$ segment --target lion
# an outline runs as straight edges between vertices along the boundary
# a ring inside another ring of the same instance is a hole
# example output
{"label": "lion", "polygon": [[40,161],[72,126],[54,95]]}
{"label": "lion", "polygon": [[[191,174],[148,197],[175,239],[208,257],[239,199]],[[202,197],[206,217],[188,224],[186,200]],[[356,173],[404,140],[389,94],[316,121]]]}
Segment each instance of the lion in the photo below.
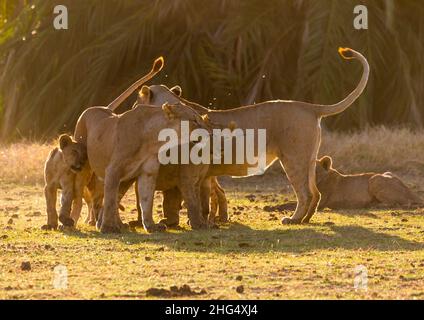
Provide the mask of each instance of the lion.
{"label": "lion", "polygon": [[[226,199],[222,189],[217,182],[212,181],[206,176],[209,168],[209,164],[203,163],[197,164],[190,163],[186,164],[172,164],[160,165],[155,184],[155,191],[162,191],[163,195],[163,205],[165,212],[172,212],[170,220],[166,217],[160,221],[160,224],[164,224],[169,228],[179,228],[179,212],[181,208],[181,203],[183,199],[188,207],[189,217],[191,212],[195,212],[200,210],[204,219],[207,223],[207,227],[217,227],[214,220],[208,220],[209,210],[209,194],[213,195],[219,193],[216,197],[221,201],[215,205],[220,205],[220,213],[223,220],[227,219],[226,213]],[[138,215],[137,221],[131,221],[130,226],[134,227],[139,226],[143,226],[142,215],[142,210],[140,206],[140,198],[138,194],[138,189],[144,186],[139,187],[135,178],[134,180],[121,181],[119,192],[119,201],[123,197],[132,184],[136,182],[135,190]],[[206,115],[202,119],[208,127],[211,124]],[[231,132],[235,127],[235,123],[231,122],[227,127]],[[190,220],[190,225],[197,229],[196,222],[192,223]],[[216,202],[212,197],[212,203]],[[99,220],[99,225],[103,222]]]}
{"label": "lion", "polygon": [[317,184],[321,194],[320,208],[341,209],[354,209],[367,208],[375,206],[392,207],[400,206],[405,207],[423,204],[423,200],[409,188],[397,177],[390,172],[382,173],[343,174],[334,168],[332,157],[325,156],[317,161]]}
{"label": "lion", "polygon": [[[92,202],[90,198],[90,192],[85,191],[77,186],[82,185],[87,185],[91,177],[89,170],[86,165],[87,155],[83,145],[74,141],[69,135],[64,134],[59,137],[59,147],[54,148],[49,154],[44,166],[44,176],[45,184],[44,191],[47,209],[47,224],[41,227],[46,230],[57,229],[58,225],[58,220],[64,225],[73,226],[78,221],[82,207],[83,196],[90,208],[88,220],[93,221],[91,206]],[[59,218],[56,209],[57,189],[62,189],[61,200],[61,206]]]}
{"label": "lion", "polygon": [[[78,120],[75,128],[74,135],[75,140],[86,146],[89,164],[96,176],[104,181],[104,197],[103,218],[100,228],[100,232],[119,232],[122,225],[117,211],[120,182],[125,181],[137,180],[144,229],[148,232],[164,231],[164,224],[155,224],[152,215],[153,196],[160,165],[158,157],[159,149],[164,143],[158,140],[159,132],[165,128],[173,130],[180,136],[182,120],[189,121],[190,129],[197,128],[208,129],[202,117],[191,108],[180,103],[174,104],[164,103],[161,108],[147,105],[140,105],[120,115],[114,114],[109,108],[101,107],[93,107],[85,110]],[[189,193],[188,201],[194,209],[188,211],[192,229],[202,228],[206,225],[200,213],[199,203],[195,189],[199,184],[195,183]]]}
{"label": "lion", "polygon": [[[100,112],[90,111],[92,120],[94,122],[101,119],[106,114],[103,112],[109,113],[116,109],[132,92],[142,84],[153,77],[158,72],[163,68],[163,58],[161,57],[154,62],[151,72],[143,77],[132,85],[117,98],[105,108],[93,108]],[[103,192],[103,184],[94,173],[89,185],[85,185],[87,181],[80,181],[79,190],[81,193],[84,188],[84,193],[87,197],[86,202],[93,208],[91,211],[95,212],[90,219],[90,224],[93,224],[98,214],[102,210]],[[196,166],[197,167],[192,166],[184,170],[180,170],[185,172],[184,179],[179,179],[187,186],[191,186],[186,188],[179,186],[186,198],[187,197],[194,197],[190,191],[192,191],[193,187],[198,185],[200,180],[200,176],[199,172],[206,172],[207,168]],[[119,199],[121,199],[127,189],[133,182],[131,181],[123,182],[119,194]],[[67,219],[62,218],[66,225],[72,225],[73,218],[69,217]],[[84,128],[84,133],[78,137],[82,139],[88,128]],[[199,200],[189,200],[188,203],[194,203],[199,202]],[[168,181],[165,179],[161,179],[168,182],[164,184],[172,184],[172,180]],[[122,225],[118,216],[118,225]],[[163,186],[163,188],[168,189],[172,187]],[[62,173],[58,172],[59,176]],[[165,204],[167,199],[164,199]],[[195,222],[193,225],[197,225]]]}
{"label": "lion", "polygon": [[[362,77],[358,85],[344,100],[332,105],[313,104],[304,102],[279,100],[265,102],[233,109],[229,109],[221,111],[211,110],[182,98],[180,87],[174,87],[178,92],[174,92],[163,85],[143,86],[139,94],[139,102],[143,103],[152,104],[159,106],[165,102],[174,103],[181,102],[191,107],[203,115],[207,114],[212,121],[223,124],[235,120],[239,129],[266,129],[267,137],[266,164],[264,171],[275,161],[279,160],[289,179],[297,197],[297,205],[294,215],[290,218],[286,217],[282,219],[282,224],[289,224],[308,223],[313,215],[317,210],[321,196],[316,184],[316,161],[321,140],[321,118],[338,114],[344,111],[355,102],[365,89],[369,78],[370,69],[367,59],[357,51],[347,48],[339,48],[339,52],[342,57],[349,60],[354,59],[360,61],[363,67]],[[212,164],[209,169],[208,176],[230,175],[235,176],[248,176],[249,163],[225,165]]]}

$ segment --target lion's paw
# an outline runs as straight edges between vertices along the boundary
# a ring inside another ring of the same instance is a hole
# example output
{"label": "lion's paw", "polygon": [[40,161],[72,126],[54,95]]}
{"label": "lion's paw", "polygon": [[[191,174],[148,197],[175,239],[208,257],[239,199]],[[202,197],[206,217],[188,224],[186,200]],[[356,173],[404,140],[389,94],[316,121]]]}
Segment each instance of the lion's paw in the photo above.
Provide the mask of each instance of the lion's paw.
{"label": "lion's paw", "polygon": [[149,233],[164,232],[167,230],[167,226],[163,224],[159,223],[160,224],[153,224],[148,226],[144,226],[145,231]]}
{"label": "lion's paw", "polygon": [[130,221],[128,224],[130,228],[143,227],[143,225],[142,221],[138,220],[134,220],[136,221]]}
{"label": "lion's paw", "polygon": [[167,226],[168,229],[176,229],[180,228],[179,225],[179,220],[175,221],[169,220],[171,219],[164,218],[159,221],[159,224],[163,224]]}
{"label": "lion's paw", "polygon": [[49,231],[54,230],[56,230],[58,227],[58,225],[51,225],[47,224],[42,226],[41,225],[41,230]]}
{"label": "lion's paw", "polygon": [[59,217],[59,221],[64,225],[62,226],[69,227],[74,227],[75,223],[73,219],[69,217]]}
{"label": "lion's paw", "polygon": [[91,226],[96,226],[96,221],[94,220],[90,220],[89,222],[88,220],[88,225]]}
{"label": "lion's paw", "polygon": [[294,225],[301,224],[301,220],[291,218],[287,217],[285,217],[281,220],[282,224],[287,225]]}
{"label": "lion's paw", "polygon": [[100,228],[100,232],[105,234],[116,233],[120,233],[121,231],[120,227],[116,225],[108,225],[103,223]]}
{"label": "lion's paw", "polygon": [[75,230],[74,226],[60,225],[58,228],[58,230],[63,232],[66,231],[73,231]]}
{"label": "lion's paw", "polygon": [[208,229],[208,224],[203,222],[199,222],[201,223],[190,223],[192,229],[195,230],[204,230]]}

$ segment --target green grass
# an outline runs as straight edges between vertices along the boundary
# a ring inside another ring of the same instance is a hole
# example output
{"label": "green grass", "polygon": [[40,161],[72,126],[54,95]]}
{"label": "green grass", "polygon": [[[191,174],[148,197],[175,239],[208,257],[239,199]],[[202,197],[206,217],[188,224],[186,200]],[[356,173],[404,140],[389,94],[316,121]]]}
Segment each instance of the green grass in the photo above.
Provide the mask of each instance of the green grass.
{"label": "green grass", "polygon": [[[285,213],[268,213],[263,210],[264,206],[283,202],[289,195],[275,195],[267,191],[258,191],[254,203],[247,199],[247,192],[228,190],[230,212],[241,210],[241,214],[231,216],[231,222],[220,229],[200,232],[187,229],[157,234],[146,234],[142,229],[117,235],[104,235],[80,221],[77,231],[47,232],[39,229],[45,221],[45,207],[41,186],[27,186],[3,183],[0,188],[0,292],[0,299],[143,299],[155,298],[146,295],[147,289],[189,285],[193,291],[206,293],[194,296],[183,296],[178,298],[222,299],[424,299],[424,210],[408,211],[395,210],[325,211],[314,216],[312,224],[303,226],[283,226],[279,220]],[[52,284],[55,265],[64,264],[68,270],[68,289],[54,289]],[[364,265],[368,271],[368,291],[354,291],[354,267]],[[135,219],[134,195],[130,194],[125,200],[126,212],[122,215],[125,221]],[[156,202],[156,219],[161,218],[160,195]],[[20,270],[23,261],[31,262],[31,271]],[[241,285],[245,288],[243,293],[236,292],[236,288]],[[185,226],[186,215],[181,220]],[[7,224],[11,218],[14,224]]]}

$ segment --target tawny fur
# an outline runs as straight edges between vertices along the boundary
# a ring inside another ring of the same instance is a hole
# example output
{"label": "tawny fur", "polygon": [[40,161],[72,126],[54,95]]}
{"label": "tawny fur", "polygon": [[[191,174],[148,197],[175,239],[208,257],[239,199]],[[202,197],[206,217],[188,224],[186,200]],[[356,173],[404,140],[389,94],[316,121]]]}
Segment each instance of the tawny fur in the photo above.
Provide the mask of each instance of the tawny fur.
{"label": "tawny fur", "polygon": [[[267,129],[267,153],[266,157],[267,167],[275,161],[279,160],[287,175],[297,196],[298,202],[296,210],[292,218],[283,218],[282,223],[295,223],[308,222],[316,211],[320,200],[320,194],[316,185],[315,173],[316,165],[316,160],[321,139],[321,130],[320,123],[322,118],[340,113],[347,109],[361,95],[367,84],[370,69],[367,60],[359,53],[351,49],[339,49],[340,54],[346,59],[358,59],[364,67],[362,77],[358,85],[347,98],[333,105],[323,105],[292,101],[271,101],[243,107],[221,111],[210,110],[180,97],[181,89],[176,94],[163,85],[157,86],[143,87],[139,96],[139,102],[150,104],[159,105],[167,101],[171,103],[182,102],[192,107],[201,114],[207,114],[214,123],[227,124],[232,121],[236,122],[239,129]],[[235,176],[247,176],[249,165],[245,163],[240,165],[211,165],[208,174],[210,176],[230,175]]]}
{"label": "tawny fur", "polygon": [[215,221],[217,217],[216,216],[218,212],[219,222],[228,222],[228,210],[227,199],[225,193],[225,191],[219,183],[216,177],[211,177],[210,181],[211,185],[210,206],[209,221]]}
{"label": "tawny fur", "polygon": [[[87,184],[91,175],[86,164],[86,154],[84,146],[75,142],[68,135],[62,135],[59,140],[61,145],[60,148],[54,148],[50,153],[45,163],[44,172],[45,185],[44,189],[47,211],[47,224],[42,227],[44,229],[56,229],[58,226],[58,219],[65,225],[72,226],[76,225],[80,216],[82,205],[82,200],[84,196],[88,205],[92,203],[88,198],[90,193],[78,187]],[[62,189],[61,202],[61,206],[59,218],[56,209],[57,191]]]}
{"label": "tawny fur", "polygon": [[326,156],[317,161],[317,183],[321,196],[320,208],[327,208],[338,209],[349,208],[353,209],[368,208],[374,206],[394,207],[401,206],[423,205],[422,199],[416,194],[397,177],[390,172],[382,173],[343,174],[333,168],[331,157]]}
{"label": "tawny fur", "polygon": [[[174,129],[179,135],[181,119],[191,122],[191,128],[201,127],[205,126],[203,119],[192,109],[181,104],[175,105],[164,104],[162,109],[149,106],[139,106],[120,115],[115,114],[107,108],[99,107],[88,108],[80,117],[75,128],[74,136],[77,141],[86,145],[90,167],[99,178],[104,180],[105,186],[103,216],[101,227],[101,232],[119,232],[121,225],[117,209],[120,182],[137,179],[144,227],[148,232],[163,230],[163,225],[154,223],[152,213],[153,197],[160,165],[158,158],[158,152],[163,143],[157,139],[160,130],[165,128]],[[197,228],[203,227],[204,223],[199,210],[190,211],[192,227]]]}

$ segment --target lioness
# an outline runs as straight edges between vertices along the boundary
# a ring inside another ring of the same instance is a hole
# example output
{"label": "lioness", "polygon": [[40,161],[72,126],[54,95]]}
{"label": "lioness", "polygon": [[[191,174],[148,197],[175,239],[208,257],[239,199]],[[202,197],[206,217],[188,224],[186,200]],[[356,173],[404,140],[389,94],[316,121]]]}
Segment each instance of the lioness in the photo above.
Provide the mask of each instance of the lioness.
{"label": "lioness", "polygon": [[317,184],[322,196],[320,204],[320,208],[342,209],[343,208],[365,208],[377,205],[387,207],[400,206],[423,205],[422,199],[408,188],[399,178],[388,172],[382,174],[374,173],[348,174],[343,174],[333,168],[332,158],[328,156],[323,156],[317,163]]}
{"label": "lioness", "polygon": [[[308,222],[316,211],[320,200],[320,194],[316,185],[315,169],[317,156],[321,138],[321,130],[320,123],[322,118],[341,113],[349,107],[361,94],[365,88],[368,80],[370,70],[369,65],[365,57],[354,50],[340,47],[339,52],[344,59],[357,59],[362,63],[363,73],[358,86],[343,100],[333,105],[325,105],[302,102],[277,100],[221,111],[211,110],[192,102],[187,101],[163,85],[143,86],[140,92],[139,101],[148,104],[160,105],[167,101],[171,103],[182,102],[192,107],[201,114],[207,114],[212,121],[216,123],[225,124],[235,120],[239,129],[266,129],[267,135],[266,166],[265,171],[274,161],[279,160],[291,183],[298,200],[295,214],[290,218],[283,218],[282,223],[289,224]],[[235,176],[246,176],[249,168],[248,163],[229,165],[211,165],[208,174],[210,176],[230,175]],[[181,91],[179,87],[177,91]]]}
{"label": "lioness", "polygon": [[[156,181],[160,165],[158,158],[159,149],[164,143],[158,140],[159,132],[165,128],[174,130],[179,137],[181,129],[181,120],[190,121],[190,128],[207,128],[199,114],[192,109],[180,103],[171,105],[166,103],[160,108],[149,106],[139,106],[120,115],[114,114],[109,108],[99,107],[93,107],[85,110],[78,120],[74,134],[75,140],[86,146],[90,166],[98,178],[104,179],[105,188],[104,197],[103,220],[100,228],[101,232],[119,232],[121,225],[117,211],[118,205],[118,194],[121,181],[130,181],[137,178],[143,224],[146,232],[162,231],[165,225],[154,223],[152,215],[152,207]],[[189,216],[193,228],[201,228],[206,226],[198,209],[190,211]]]}
{"label": "lioness", "polygon": [[[79,185],[87,185],[91,175],[89,169],[86,165],[87,156],[85,146],[72,140],[70,136],[64,134],[59,137],[59,148],[54,148],[49,154],[44,167],[44,174],[45,184],[44,191],[47,209],[47,224],[41,228],[48,230],[58,228],[58,217],[56,207],[57,190],[62,189],[61,200],[61,207],[59,217],[60,222],[65,225],[72,225],[76,224],[79,218],[82,207],[82,199],[84,195],[88,205],[92,203],[88,193],[83,194],[83,189],[79,188]],[[88,220],[93,220],[92,214],[92,210],[89,210],[89,216]]]}
{"label": "lioness", "polygon": [[[190,163],[186,164],[172,164],[160,165],[155,184],[155,190],[163,192],[163,206],[165,211],[172,212],[172,219],[163,219],[159,222],[171,228],[178,227],[179,223],[179,211],[181,207],[181,202],[184,198],[188,209],[189,217],[195,215],[198,211],[202,213],[205,222],[208,217],[209,211],[209,197],[211,185],[210,179],[206,177],[210,165],[203,163],[197,164]],[[137,221],[130,222],[130,226],[142,226],[142,213],[138,193],[139,188],[144,188],[136,183],[136,191],[138,215]],[[121,181],[119,192],[120,199],[135,181],[135,180]],[[224,208],[226,214],[226,203],[222,205],[222,191],[217,188],[221,187],[216,182],[212,184],[212,194],[220,193],[220,202],[221,212]],[[206,227],[206,224],[198,225],[197,221],[191,222],[190,220],[190,225],[194,228],[199,228]],[[205,115],[202,119],[205,126],[209,127],[210,122]],[[233,130],[236,124],[231,122],[227,129]],[[216,226],[214,220],[210,220],[208,226],[212,227]],[[176,146],[177,152],[181,152],[179,146]],[[224,140],[227,135],[224,134]]]}

